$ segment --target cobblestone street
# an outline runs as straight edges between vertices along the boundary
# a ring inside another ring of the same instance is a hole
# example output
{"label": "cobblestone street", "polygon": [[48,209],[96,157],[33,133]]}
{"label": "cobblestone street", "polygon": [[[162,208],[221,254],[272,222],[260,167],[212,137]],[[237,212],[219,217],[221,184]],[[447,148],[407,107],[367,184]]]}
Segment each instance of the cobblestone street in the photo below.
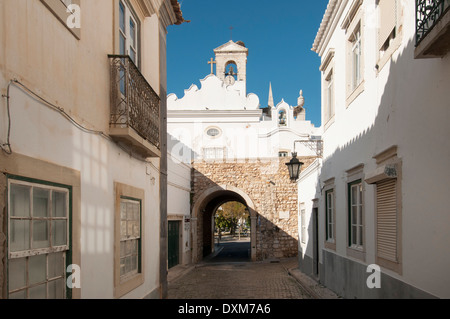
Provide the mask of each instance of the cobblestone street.
{"label": "cobblestone street", "polygon": [[220,253],[200,264],[187,269],[185,273],[169,282],[168,299],[311,299],[311,296],[287,270],[297,268],[297,259],[293,258],[262,262],[248,262],[243,253],[247,247],[245,239],[240,242],[234,242],[222,244]]}
{"label": "cobblestone street", "polygon": [[311,297],[307,292],[303,290],[296,280],[290,275],[285,267],[290,266],[295,259],[276,263],[264,262],[266,263],[253,263],[249,262],[243,263],[205,263],[199,265],[183,276],[169,283],[168,299],[172,299],[310,299]]}

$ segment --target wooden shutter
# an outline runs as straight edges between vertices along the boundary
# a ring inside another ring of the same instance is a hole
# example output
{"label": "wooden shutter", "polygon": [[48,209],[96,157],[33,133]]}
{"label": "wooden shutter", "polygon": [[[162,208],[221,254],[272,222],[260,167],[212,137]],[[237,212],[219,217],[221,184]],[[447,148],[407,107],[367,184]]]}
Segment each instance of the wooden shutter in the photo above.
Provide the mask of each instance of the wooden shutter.
{"label": "wooden shutter", "polygon": [[396,11],[396,4],[397,0],[380,0],[379,3],[379,48],[381,48],[384,44],[396,26],[396,22],[397,16]]}
{"label": "wooden shutter", "polygon": [[397,238],[398,240],[397,227],[397,179],[388,179],[377,183],[377,251],[378,257],[392,261],[397,262]]}

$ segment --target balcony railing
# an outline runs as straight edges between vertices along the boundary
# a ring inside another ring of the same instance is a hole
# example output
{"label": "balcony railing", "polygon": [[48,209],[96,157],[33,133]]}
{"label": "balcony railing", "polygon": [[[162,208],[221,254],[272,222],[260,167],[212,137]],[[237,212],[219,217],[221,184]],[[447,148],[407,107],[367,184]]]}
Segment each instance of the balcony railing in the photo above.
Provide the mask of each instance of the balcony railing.
{"label": "balcony railing", "polygon": [[119,55],[109,55],[111,76],[111,100],[110,123],[110,135],[114,138],[131,142],[133,147],[148,157],[160,155],[160,98],[152,88],[141,73],[129,56]]}
{"label": "balcony railing", "polygon": [[449,0],[416,0],[416,47],[420,43],[433,28],[440,19],[449,8]]}

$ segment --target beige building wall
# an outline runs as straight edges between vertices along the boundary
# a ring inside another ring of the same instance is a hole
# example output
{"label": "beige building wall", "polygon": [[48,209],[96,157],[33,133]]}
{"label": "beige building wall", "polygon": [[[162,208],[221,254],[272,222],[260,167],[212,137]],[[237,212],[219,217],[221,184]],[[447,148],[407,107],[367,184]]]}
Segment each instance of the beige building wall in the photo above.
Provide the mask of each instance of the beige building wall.
{"label": "beige building wall", "polygon": [[[61,1],[6,0],[0,3],[0,88],[2,96],[0,103],[0,143],[5,150],[0,153],[0,172],[55,183],[66,182],[77,189],[72,215],[73,262],[81,267],[81,288],[73,289],[72,298],[159,298],[164,296],[165,277],[161,277],[160,269],[166,255],[160,248],[160,226],[166,223],[163,212],[167,204],[161,202],[161,194],[167,186],[160,180],[161,161],[166,161],[165,154],[160,158],[144,159],[134,155],[132,150],[123,145],[119,147],[109,136],[110,106],[110,67],[108,54],[119,54],[119,0],[73,1],[80,6],[81,27],[71,31],[62,20],[62,11],[56,10]],[[183,22],[171,1],[153,1],[123,0],[133,10],[140,24],[139,68],[157,95],[166,88],[165,61],[165,39],[168,25]],[[141,279],[134,285],[124,287],[117,284],[114,270],[118,261],[117,250],[117,184],[126,185],[142,196],[142,244],[146,252],[142,256]],[[0,232],[1,255],[0,276],[0,298],[7,297],[7,257],[7,233]],[[0,189],[1,197],[0,208],[7,210],[5,183],[2,179]],[[8,224],[8,214],[2,214],[2,224]],[[70,172],[72,179],[65,177],[64,172]],[[55,174],[43,174],[53,168]],[[9,141],[12,154],[7,154]]]}

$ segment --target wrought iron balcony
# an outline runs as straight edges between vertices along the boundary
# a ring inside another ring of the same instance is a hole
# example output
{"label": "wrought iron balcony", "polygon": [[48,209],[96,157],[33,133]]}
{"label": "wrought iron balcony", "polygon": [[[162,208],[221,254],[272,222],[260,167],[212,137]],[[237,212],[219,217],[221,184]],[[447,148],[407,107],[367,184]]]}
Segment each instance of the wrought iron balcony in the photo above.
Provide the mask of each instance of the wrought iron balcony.
{"label": "wrought iron balcony", "polygon": [[126,143],[135,151],[146,157],[157,157],[161,156],[160,147],[160,99],[129,56],[119,55],[109,55],[110,62],[111,84],[110,136],[115,140]]}
{"label": "wrought iron balcony", "polygon": [[450,0],[416,0],[416,46],[419,52],[416,52],[416,57],[437,57],[444,56],[449,50],[450,30],[449,26],[450,24]]}

